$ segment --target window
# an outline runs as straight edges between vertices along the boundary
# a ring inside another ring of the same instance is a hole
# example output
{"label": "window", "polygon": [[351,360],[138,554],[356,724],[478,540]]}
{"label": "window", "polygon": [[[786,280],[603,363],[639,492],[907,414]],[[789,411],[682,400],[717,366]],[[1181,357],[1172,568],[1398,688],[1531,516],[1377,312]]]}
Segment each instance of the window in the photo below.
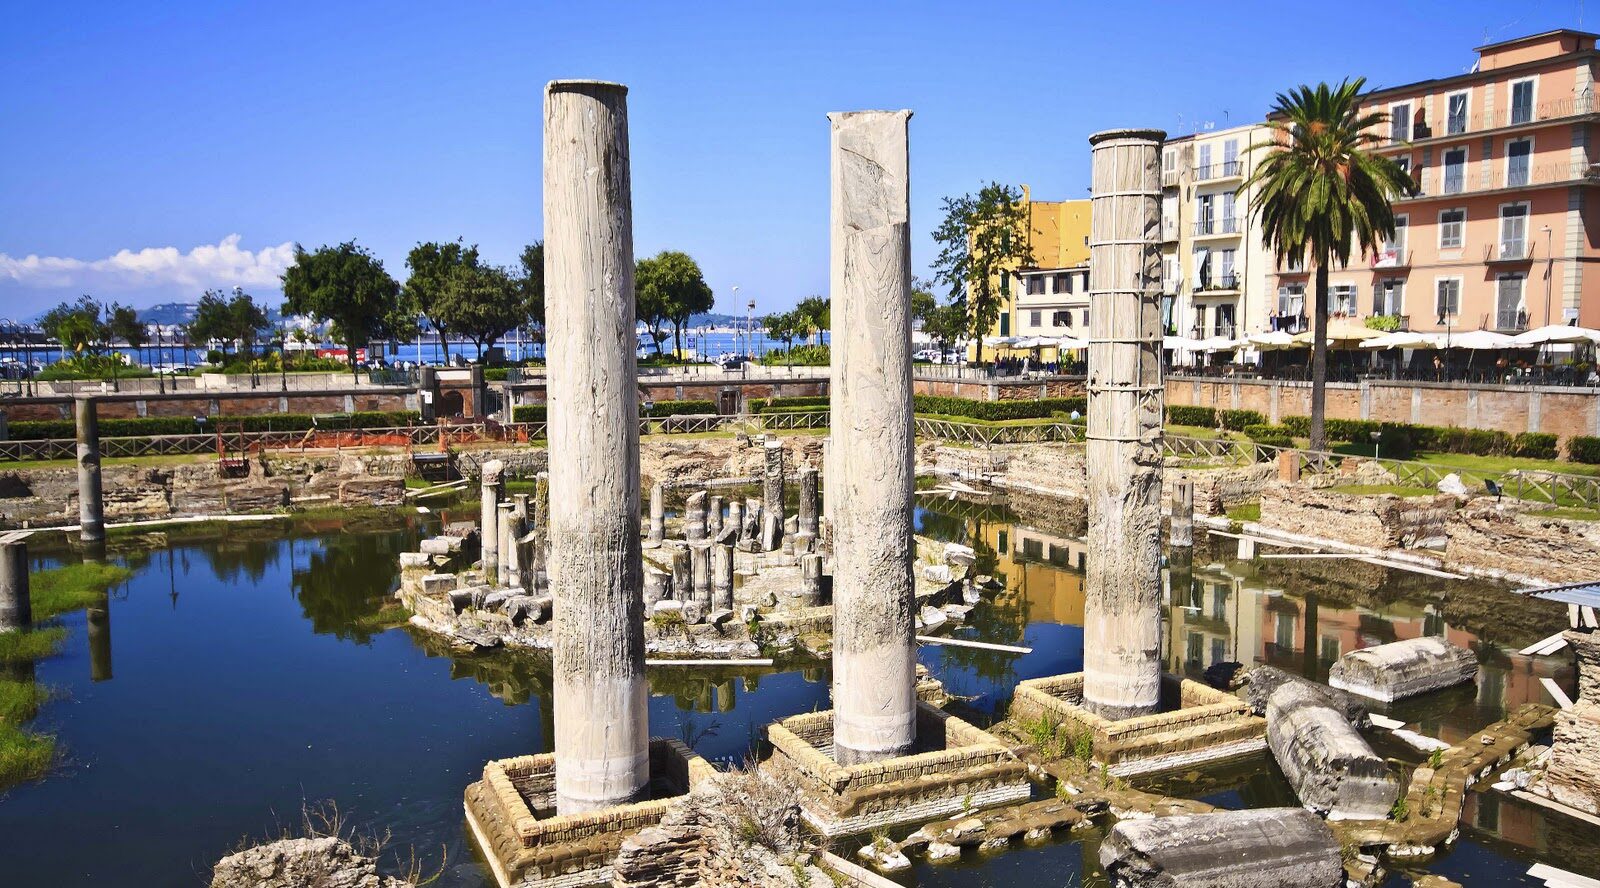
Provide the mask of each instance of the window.
{"label": "window", "polygon": [[1524,277],[1520,274],[1507,274],[1499,276],[1497,281],[1496,328],[1500,330],[1521,330],[1525,325],[1525,316],[1522,310],[1522,304],[1524,285]]}
{"label": "window", "polygon": [[1533,145],[1531,138],[1508,140],[1507,149],[1506,187],[1528,186],[1530,180],[1530,163]]}
{"label": "window", "polygon": [[1214,335],[1231,338],[1234,333],[1234,304],[1226,303],[1216,306]]}
{"label": "window", "polygon": [[1460,302],[1461,278],[1448,278],[1436,280],[1436,302],[1435,313],[1442,318],[1459,314]]}
{"label": "window", "polygon": [[1400,169],[1408,174],[1411,172],[1411,154],[1401,154],[1393,158],[1395,162],[1400,168]]}
{"label": "window", "polygon": [[1377,266],[1382,267],[1392,267],[1406,262],[1406,251],[1409,221],[1408,215],[1402,214],[1396,216],[1394,220],[1395,225],[1394,234],[1385,240]]}
{"label": "window", "polygon": [[1411,120],[1409,103],[1402,103],[1391,106],[1390,113],[1390,141],[1395,142],[1405,142],[1410,140],[1410,126]]}
{"label": "window", "polygon": [[1450,148],[1444,152],[1444,179],[1443,194],[1461,193],[1464,189],[1467,158],[1468,153],[1466,147]]}
{"label": "window", "polygon": [[1231,233],[1235,231],[1235,194],[1231,191],[1222,193],[1222,225],[1221,232],[1226,233]]}
{"label": "window", "polygon": [[[1010,274],[1005,272],[1000,273],[999,288],[999,294],[1004,297],[1010,295],[1011,289]],[[1003,245],[1002,250],[1006,249]]]}
{"label": "window", "polygon": [[1089,323],[1089,309],[1082,310],[1082,326],[1088,327]]}
{"label": "window", "polygon": [[1232,289],[1236,287],[1235,272],[1235,249],[1225,249],[1217,251],[1218,260],[1216,281],[1223,289]]}
{"label": "window", "polygon": [[1533,118],[1535,85],[1536,81],[1531,78],[1511,82],[1511,106],[1509,123],[1513,125],[1531,122]]}
{"label": "window", "polygon": [[1467,126],[1467,119],[1468,93],[1464,91],[1451,94],[1447,97],[1447,134],[1454,135],[1466,132]]}
{"label": "window", "polygon": [[1176,170],[1176,150],[1169,149],[1163,152],[1162,165],[1163,172],[1171,172]]}
{"label": "window", "polygon": [[1278,292],[1278,310],[1281,315],[1298,316],[1303,314],[1305,286],[1297,283],[1281,286]]}
{"label": "window", "polygon": [[1037,328],[1041,326],[1042,311],[1030,311],[1030,326]]}
{"label": "window", "polygon": [[1058,273],[1054,275],[1054,293],[1071,293],[1072,291],[1070,274],[1062,273]]}
{"label": "window", "polygon": [[998,554],[1006,554],[1008,546],[1008,534],[1006,530],[1002,530],[997,532],[997,543],[996,547]]}
{"label": "window", "polygon": [[1210,194],[1199,195],[1197,213],[1196,234],[1209,234],[1213,232],[1214,209],[1214,195]]}
{"label": "window", "polygon": [[1195,320],[1193,330],[1194,335],[1198,338],[1205,336],[1207,310],[1205,305],[1198,305],[1194,307],[1194,314]]}
{"label": "window", "polygon": [[1441,212],[1439,218],[1440,241],[1439,245],[1441,249],[1459,249],[1463,247],[1464,241],[1464,225],[1467,212],[1463,209],[1450,209]]}
{"label": "window", "polygon": [[1212,278],[1210,261],[1211,257],[1211,251],[1205,248],[1195,248],[1193,255],[1194,278],[1197,290],[1206,288],[1210,285]]}
{"label": "window", "polygon": [[1377,316],[1383,316],[1387,315],[1398,316],[1404,313],[1403,299],[1404,289],[1404,281],[1397,279],[1386,279],[1375,285],[1373,293],[1373,304],[1372,315]]}
{"label": "window", "polygon": [[1347,316],[1355,313],[1357,290],[1356,284],[1332,284],[1329,289],[1329,302],[1328,307],[1330,314]]}
{"label": "window", "polygon": [[1073,326],[1073,320],[1071,311],[1054,311],[1052,318],[1052,325],[1056,327],[1065,327],[1069,328]]}
{"label": "window", "polygon": [[1011,332],[1011,320],[1010,313],[1006,312],[1001,314],[999,318],[1000,324],[1000,336],[1009,336]]}
{"label": "window", "polygon": [[1026,277],[1027,291],[1027,295],[1033,296],[1044,295],[1045,291],[1045,278],[1041,275],[1031,275]]}
{"label": "window", "polygon": [[1500,211],[1500,259],[1520,259],[1526,257],[1526,242],[1528,205],[1524,203],[1503,205]]}
{"label": "window", "polygon": [[1211,146],[1207,144],[1198,145],[1197,164],[1197,178],[1203,180],[1212,178],[1212,172],[1210,168],[1211,160]]}
{"label": "window", "polygon": [[1238,160],[1238,139],[1229,139],[1224,144],[1223,159],[1223,174],[1230,176],[1237,175],[1241,172]]}

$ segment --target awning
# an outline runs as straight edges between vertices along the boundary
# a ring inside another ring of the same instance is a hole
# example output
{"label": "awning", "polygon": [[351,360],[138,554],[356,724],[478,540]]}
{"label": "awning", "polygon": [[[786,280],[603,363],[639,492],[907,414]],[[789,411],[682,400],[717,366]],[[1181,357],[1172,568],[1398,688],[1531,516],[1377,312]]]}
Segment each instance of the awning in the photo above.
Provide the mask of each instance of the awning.
{"label": "awning", "polygon": [[1393,348],[1416,349],[1432,349],[1437,347],[1433,338],[1425,334],[1405,331],[1397,331],[1362,341],[1359,346],[1364,349],[1388,349]]}
{"label": "awning", "polygon": [[1512,337],[1517,345],[1526,346],[1536,346],[1548,344],[1587,344],[1600,342],[1600,331],[1570,325],[1548,325],[1518,334]]}
{"label": "awning", "polygon": [[1488,350],[1514,348],[1517,344],[1512,336],[1487,330],[1473,330],[1460,333],[1433,334],[1433,339],[1445,348],[1459,348],[1471,350]]}
{"label": "awning", "polygon": [[1300,348],[1309,345],[1309,339],[1305,342],[1297,341],[1295,336],[1285,331],[1270,331],[1249,336],[1247,340],[1250,345],[1260,351],[1282,350]]}

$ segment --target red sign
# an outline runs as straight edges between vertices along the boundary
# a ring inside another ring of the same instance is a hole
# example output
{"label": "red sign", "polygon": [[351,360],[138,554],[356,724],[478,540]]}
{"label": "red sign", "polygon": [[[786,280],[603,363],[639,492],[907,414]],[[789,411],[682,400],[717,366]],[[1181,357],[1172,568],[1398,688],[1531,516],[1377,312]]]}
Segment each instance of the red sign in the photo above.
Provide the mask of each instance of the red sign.
{"label": "red sign", "polygon": [[[320,347],[315,351],[318,358],[335,358],[341,360],[346,360],[347,353],[347,349],[340,347]],[[359,363],[365,363],[367,359],[367,351],[365,347],[361,347],[356,350],[356,361]]]}

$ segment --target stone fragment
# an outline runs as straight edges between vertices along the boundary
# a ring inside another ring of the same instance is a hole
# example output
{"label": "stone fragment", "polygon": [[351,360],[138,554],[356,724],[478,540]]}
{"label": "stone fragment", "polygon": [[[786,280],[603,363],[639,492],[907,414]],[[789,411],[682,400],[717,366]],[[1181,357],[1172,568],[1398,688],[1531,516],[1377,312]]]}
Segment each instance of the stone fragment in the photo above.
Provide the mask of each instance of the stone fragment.
{"label": "stone fragment", "polygon": [[645,567],[643,586],[643,600],[647,610],[659,601],[673,597],[672,576],[665,572]]}
{"label": "stone fragment", "polygon": [[379,874],[376,860],[359,855],[348,843],[334,837],[282,839],[248,848],[222,858],[214,867],[210,884],[211,888],[305,888],[309,886],[325,886],[329,888],[410,888],[412,883]]}
{"label": "stone fragment", "polygon": [[1436,636],[1424,636],[1352,651],[1341,656],[1330,669],[1329,683],[1332,687],[1383,701],[1393,701],[1472,681],[1479,670],[1476,654]]}
{"label": "stone fragment", "polygon": [[1457,473],[1452,472],[1447,474],[1437,483],[1436,487],[1439,493],[1461,497],[1471,496],[1471,492],[1465,483]]}
{"label": "stone fragment", "polygon": [[510,619],[514,626],[520,626],[530,622],[539,622],[544,616],[544,601],[531,595],[517,595],[509,598],[504,602],[502,609]]}
{"label": "stone fragment", "polygon": [[930,842],[926,849],[926,857],[928,861],[935,863],[958,860],[962,852],[960,846],[938,842]]}
{"label": "stone fragment", "polygon": [[682,602],[682,612],[685,622],[689,624],[699,624],[704,620],[706,612],[705,606],[698,601],[691,600]]}
{"label": "stone fragment", "polygon": [[739,607],[740,622],[748,623],[756,619],[759,615],[759,610],[755,605],[749,604],[744,604]]}
{"label": "stone fragment", "polygon": [[1327,705],[1326,698],[1309,689],[1304,683],[1285,682],[1272,692],[1266,709],[1268,746],[1302,804],[1332,819],[1382,819],[1387,817],[1400,791],[1397,777],[1350,724],[1342,712]]}
{"label": "stone fragment", "polygon": [[685,540],[692,543],[700,542],[706,540],[706,504],[708,493],[704,490],[697,490],[689,495],[685,501],[683,520]]}
{"label": "stone fragment", "polygon": [[399,559],[400,566],[403,568],[422,568],[426,567],[431,563],[429,553],[420,552],[404,552],[400,554]]}
{"label": "stone fragment", "polygon": [[728,609],[717,609],[709,612],[706,617],[707,624],[720,628],[731,620],[733,616],[733,611]]}
{"label": "stone fragment", "polygon": [[435,573],[423,576],[421,582],[423,593],[430,596],[442,595],[456,589],[458,585],[458,578],[452,574]]}
{"label": "stone fragment", "polygon": [[462,539],[458,537],[441,537],[423,539],[419,545],[419,552],[431,555],[452,555],[460,552],[462,544]]}
{"label": "stone fragment", "polygon": [[660,600],[655,603],[652,608],[652,613],[658,615],[670,613],[674,612],[682,614],[684,607],[684,602],[673,600]]}
{"label": "stone fragment", "polygon": [[1370,716],[1365,705],[1360,699],[1349,693],[1329,688],[1274,666],[1259,666],[1246,673],[1243,696],[1255,715],[1265,717],[1268,701],[1277,688],[1286,683],[1295,683],[1303,686],[1306,692],[1318,696],[1324,704],[1341,712],[1347,722],[1360,731],[1370,727]]}
{"label": "stone fragment", "polygon": [[1249,888],[1337,888],[1345,883],[1340,847],[1329,827],[1311,812],[1302,809],[1276,808],[1171,816],[1118,822],[1100,848],[1100,862],[1111,884],[1117,888]]}
{"label": "stone fragment", "polygon": [[482,608],[488,610],[500,610],[508,600],[517,596],[520,591],[508,588],[500,588],[485,595],[482,602]]}
{"label": "stone fragment", "polygon": [[859,848],[856,854],[880,872],[890,873],[906,870],[911,867],[909,859],[897,848],[891,844],[874,841]]}

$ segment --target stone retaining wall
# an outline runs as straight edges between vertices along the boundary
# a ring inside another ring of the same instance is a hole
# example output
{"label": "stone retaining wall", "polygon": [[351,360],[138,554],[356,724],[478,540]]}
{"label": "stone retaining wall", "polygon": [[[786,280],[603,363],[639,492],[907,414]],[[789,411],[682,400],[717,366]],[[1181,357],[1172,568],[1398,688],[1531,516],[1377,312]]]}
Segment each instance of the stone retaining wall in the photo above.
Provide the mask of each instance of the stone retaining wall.
{"label": "stone retaining wall", "polygon": [[1448,524],[1457,503],[1453,497],[1443,495],[1403,498],[1392,494],[1358,495],[1327,492],[1296,484],[1274,483],[1264,487],[1261,496],[1261,525],[1293,535],[1333,540],[1351,545],[1372,548],[1410,548],[1440,546],[1446,541]]}
{"label": "stone retaining wall", "polygon": [[1545,517],[1538,512],[1507,504],[1503,507],[1490,498],[1479,498],[1468,503],[1451,522],[1446,558],[1450,563],[1518,577],[1554,583],[1587,581],[1600,575],[1600,526],[1594,522]]}

